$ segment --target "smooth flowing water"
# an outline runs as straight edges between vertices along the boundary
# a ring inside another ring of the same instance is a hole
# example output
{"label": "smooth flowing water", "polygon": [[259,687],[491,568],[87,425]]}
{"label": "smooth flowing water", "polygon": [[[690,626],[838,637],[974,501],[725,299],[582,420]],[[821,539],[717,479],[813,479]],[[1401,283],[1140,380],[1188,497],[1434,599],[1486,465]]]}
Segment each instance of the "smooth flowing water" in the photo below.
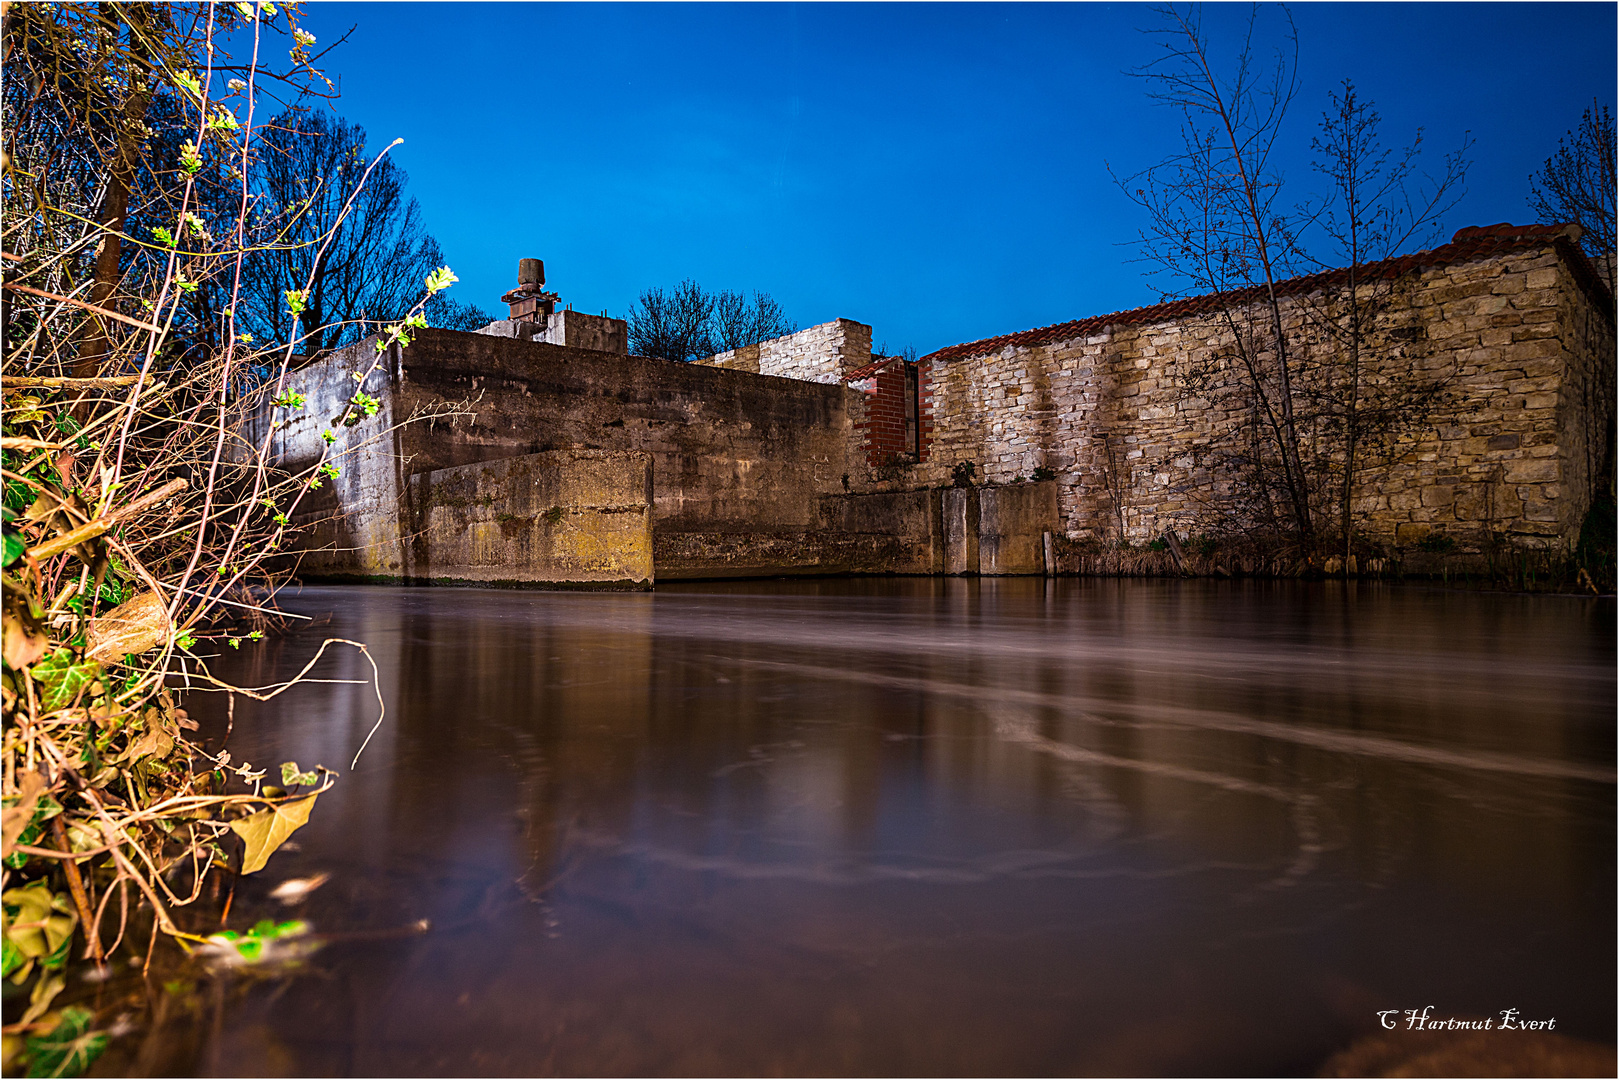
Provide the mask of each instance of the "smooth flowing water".
{"label": "smooth flowing water", "polygon": [[[220,1074],[427,1075],[1313,1073],[1335,1049],[1378,1028],[1378,1011],[1434,1006],[1434,1015],[1555,1018],[1558,1033],[1615,1041],[1615,608],[1611,601],[1328,584],[896,579],[663,586],[650,595],[331,587],[284,594],[283,606],[315,621],[224,659],[240,684],[286,679],[330,636],[368,643],[388,712],[354,770],[348,764],[378,716],[370,685],[308,684],[263,705],[237,699],[228,747],[239,762],[325,764],[344,774],[288,849],[238,889],[232,924],[283,911],[268,894],[283,879],[332,874],[299,911],[321,931],[356,935],[327,946],[303,974],[234,996],[205,1037],[197,1069]],[[368,680],[366,660],[339,646],[311,677]],[[192,697],[216,748],[224,728],[222,699]],[[426,918],[426,935],[387,935]]]}

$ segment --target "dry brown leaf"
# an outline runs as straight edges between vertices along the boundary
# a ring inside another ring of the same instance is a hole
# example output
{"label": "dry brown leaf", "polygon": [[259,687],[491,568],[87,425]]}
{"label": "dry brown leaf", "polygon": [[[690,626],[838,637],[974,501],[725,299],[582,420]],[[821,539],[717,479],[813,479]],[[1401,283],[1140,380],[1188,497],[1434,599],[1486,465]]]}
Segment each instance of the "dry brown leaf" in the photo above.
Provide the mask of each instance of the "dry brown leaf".
{"label": "dry brown leaf", "polygon": [[6,594],[0,628],[0,634],[3,638],[3,652],[5,663],[14,670],[26,668],[44,655],[49,645],[48,632],[32,610],[27,599],[8,588]]}
{"label": "dry brown leaf", "polygon": [[40,795],[44,793],[48,786],[43,776],[36,771],[25,771],[19,779],[18,801],[12,806],[6,807],[0,815],[0,835],[8,852],[19,836],[28,826],[34,815]]}
{"label": "dry brown leaf", "polygon": [[87,659],[102,662],[119,661],[125,654],[142,654],[168,639],[170,628],[166,602],[153,591],[140,594],[93,621],[87,635]]}

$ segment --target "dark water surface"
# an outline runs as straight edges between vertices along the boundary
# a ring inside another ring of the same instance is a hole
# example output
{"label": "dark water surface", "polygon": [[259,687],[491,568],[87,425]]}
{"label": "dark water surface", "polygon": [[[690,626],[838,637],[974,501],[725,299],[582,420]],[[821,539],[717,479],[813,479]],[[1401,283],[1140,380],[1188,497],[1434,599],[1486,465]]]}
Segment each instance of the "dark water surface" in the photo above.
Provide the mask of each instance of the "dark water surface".
{"label": "dark water surface", "polygon": [[[282,600],[316,622],[228,658],[235,679],[266,684],[294,672],[327,636],[367,641],[379,665],[388,714],[353,772],[348,764],[377,715],[370,687],[330,683],[297,688],[266,706],[238,701],[229,748],[238,761],[324,763],[344,774],[287,851],[240,889],[232,924],[277,911],[267,892],[285,878],[332,873],[301,911],[322,931],[376,931],[431,919],[429,934],[331,944],[298,978],[257,988],[226,1010],[198,1068],[226,1074],[421,1075],[1313,1073],[1333,1050],[1377,1028],[1376,1011],[1434,1005],[1436,1015],[1555,1017],[1558,1033],[1615,1040],[1615,610],[1612,602],[1366,586],[1126,581],[868,580],[665,586],[652,595],[309,587]],[[312,674],[331,679],[368,677],[365,660],[344,648]]]}

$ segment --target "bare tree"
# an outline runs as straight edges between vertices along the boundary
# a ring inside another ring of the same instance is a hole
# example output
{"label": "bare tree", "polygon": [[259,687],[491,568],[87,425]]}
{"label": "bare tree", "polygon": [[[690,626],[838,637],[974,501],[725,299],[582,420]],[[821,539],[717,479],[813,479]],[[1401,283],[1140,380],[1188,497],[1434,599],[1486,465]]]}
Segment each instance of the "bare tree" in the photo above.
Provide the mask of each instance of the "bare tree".
{"label": "bare tree", "polygon": [[[251,259],[243,315],[259,339],[281,343],[297,340],[300,353],[313,354],[343,346],[404,315],[420,292],[422,280],[443,261],[439,245],[423,228],[418,202],[405,196],[406,172],[386,159],[374,168],[367,183],[353,196],[353,184],[370,163],[364,129],[323,112],[290,110],[269,123],[260,148],[258,227],[262,244]],[[296,316],[287,309],[286,292],[309,290]]]}
{"label": "bare tree", "polygon": [[634,354],[676,361],[686,361],[713,353],[709,346],[708,326],[713,308],[713,300],[694,280],[687,279],[667,293],[659,286],[646,290],[629,309],[627,321],[630,351]]}
{"label": "bare tree", "polygon": [[1272,160],[1285,115],[1297,91],[1297,34],[1289,15],[1275,59],[1265,64],[1256,56],[1253,40],[1257,15],[1251,15],[1245,38],[1229,76],[1219,73],[1197,11],[1167,7],[1156,9],[1163,20],[1160,57],[1132,73],[1149,81],[1152,98],[1180,113],[1182,150],[1157,166],[1119,182],[1126,194],[1148,213],[1148,223],[1141,233],[1143,253],[1171,279],[1164,298],[1213,293],[1222,302],[1219,317],[1231,340],[1226,353],[1193,363],[1185,374],[1193,389],[1207,391],[1235,370],[1261,430],[1253,455],[1231,448],[1258,485],[1265,511],[1307,543],[1314,529],[1296,411],[1298,358],[1285,332],[1277,285],[1285,275],[1293,227],[1278,208],[1281,180]]}
{"label": "bare tree", "polygon": [[679,361],[698,359],[795,332],[797,326],[786,318],[779,304],[770,295],[755,291],[751,301],[739,292],[710,293],[690,278],[666,293],[661,287],[645,290],[631,307],[627,317],[630,349],[635,354]]}
{"label": "bare tree", "polygon": [[452,298],[439,292],[429,299],[423,313],[432,326],[445,329],[469,331],[477,330],[495,321],[494,315],[473,303]]}
{"label": "bare tree", "polygon": [[1543,223],[1576,223],[1584,230],[1581,242],[1587,254],[1596,262],[1611,290],[1614,286],[1616,234],[1615,210],[1616,164],[1615,122],[1609,109],[1594,102],[1583,114],[1579,127],[1567,133],[1553,156],[1547,159],[1539,172],[1531,176],[1529,206]]}
{"label": "bare tree", "polygon": [[714,352],[732,350],[793,333],[797,325],[788,320],[778,302],[765,293],[754,291],[750,300],[740,292],[722,291],[715,294],[712,321],[711,344]]}
{"label": "bare tree", "polygon": [[1347,79],[1339,92],[1330,93],[1318,136],[1312,141],[1317,170],[1331,182],[1330,194],[1310,217],[1328,240],[1331,256],[1323,263],[1296,250],[1305,261],[1345,270],[1342,290],[1328,290],[1328,303],[1311,312],[1330,340],[1333,356],[1321,381],[1319,410],[1328,439],[1327,454],[1339,461],[1338,516],[1346,568],[1352,551],[1352,507],[1358,473],[1367,467],[1362,453],[1376,445],[1385,449],[1424,422],[1443,397],[1444,381],[1421,373],[1376,329],[1379,318],[1386,310],[1396,280],[1382,271],[1382,263],[1410,245],[1424,246],[1436,240],[1439,220],[1462,196],[1471,137],[1444,159],[1438,175],[1420,175],[1415,164],[1423,146],[1420,129],[1412,143],[1399,152],[1382,146],[1379,135],[1380,116]]}

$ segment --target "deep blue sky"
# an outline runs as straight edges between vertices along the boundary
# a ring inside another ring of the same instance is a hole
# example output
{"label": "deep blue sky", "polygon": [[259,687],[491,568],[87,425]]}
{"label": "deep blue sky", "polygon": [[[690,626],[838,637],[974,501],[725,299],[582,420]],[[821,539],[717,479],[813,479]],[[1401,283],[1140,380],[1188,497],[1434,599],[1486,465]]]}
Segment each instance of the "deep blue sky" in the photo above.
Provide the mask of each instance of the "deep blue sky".
{"label": "deep blue sky", "polygon": [[[710,288],[764,289],[803,327],[841,315],[874,325],[874,344],[927,351],[953,343],[1157,301],[1131,253],[1139,217],[1108,177],[1154,164],[1178,146],[1174,114],[1148,102],[1141,82],[1122,74],[1153,56],[1151,9],[1129,4],[1029,5],[308,3],[303,25],[327,45],[355,25],[354,36],[323,63],[342,88],[337,111],[366,128],[376,148],[399,136],[398,160],[460,282],[455,294],[497,313],[520,256],[543,257],[550,285],[578,309],[621,316],[642,289],[693,277]],[[1596,4],[1302,4],[1291,9],[1300,32],[1302,89],[1290,117],[1286,177],[1300,200],[1319,187],[1307,151],[1330,88],[1350,76],[1383,113],[1385,143],[1403,144],[1422,126],[1433,165],[1470,130],[1475,140],[1467,195],[1445,222],[1446,234],[1463,225],[1528,220],[1527,180],[1594,97],[1611,107],[1616,86],[1616,5]],[[1246,5],[1213,5],[1203,16],[1220,41],[1246,21]],[[1260,26],[1280,25],[1272,9]]]}

